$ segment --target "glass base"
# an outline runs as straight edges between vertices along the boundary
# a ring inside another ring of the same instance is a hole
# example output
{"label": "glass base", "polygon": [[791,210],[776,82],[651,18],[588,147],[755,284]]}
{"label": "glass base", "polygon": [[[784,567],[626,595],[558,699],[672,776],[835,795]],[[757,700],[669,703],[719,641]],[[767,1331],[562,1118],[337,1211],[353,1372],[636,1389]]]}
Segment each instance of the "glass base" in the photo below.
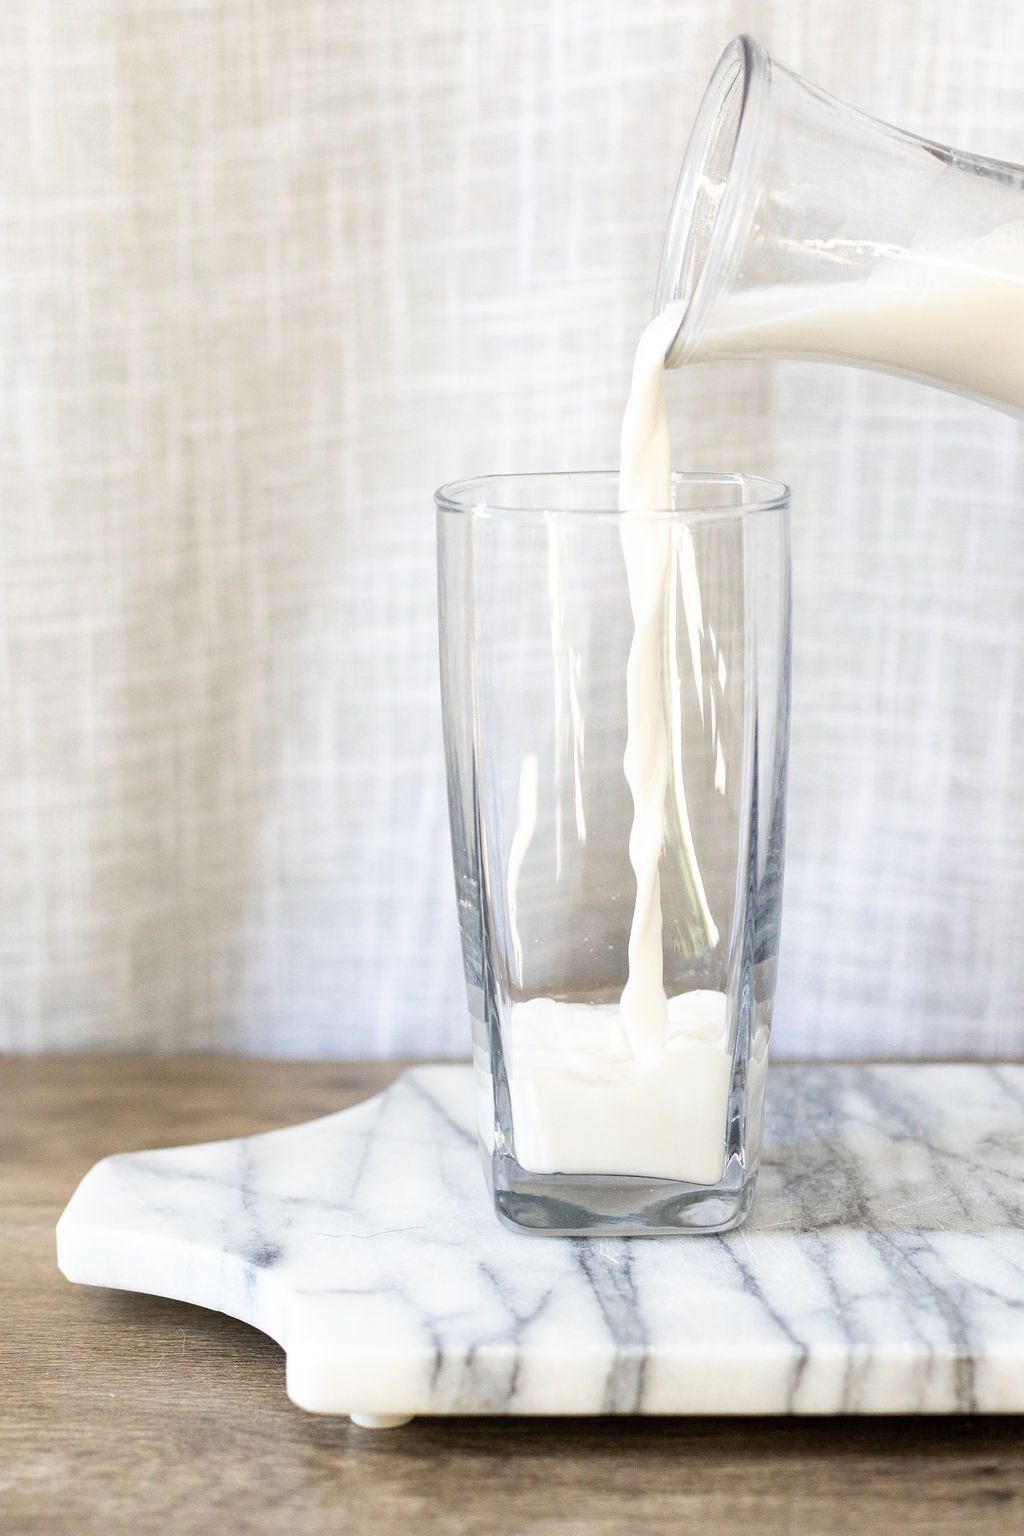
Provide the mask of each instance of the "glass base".
{"label": "glass base", "polygon": [[642,1237],[723,1233],[739,1226],[751,1210],[757,1174],[744,1168],[739,1158],[730,1159],[721,1182],[714,1186],[700,1186],[668,1180],[606,1175],[535,1174],[525,1171],[512,1156],[489,1154],[481,1148],[485,1170],[497,1218],[509,1229],[537,1236],[587,1236]]}

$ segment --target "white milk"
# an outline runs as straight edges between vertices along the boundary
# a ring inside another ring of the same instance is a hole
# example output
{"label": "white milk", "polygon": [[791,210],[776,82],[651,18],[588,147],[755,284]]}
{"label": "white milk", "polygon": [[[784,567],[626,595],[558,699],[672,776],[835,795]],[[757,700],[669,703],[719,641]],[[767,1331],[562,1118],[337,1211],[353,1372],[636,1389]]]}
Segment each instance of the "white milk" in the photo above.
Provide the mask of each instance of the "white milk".
{"label": "white milk", "polygon": [[864,278],[830,284],[754,289],[724,297],[696,357],[719,358],[765,351],[832,358],[909,372],[1024,410],[1024,223],[1014,223],[938,252],[910,252],[882,262]]}
{"label": "white milk", "polygon": [[[541,998],[513,1007],[504,1034],[517,1159],[530,1172],[626,1174],[714,1184],[722,1175],[731,1063],[725,995],[700,991],[665,1000],[659,867],[671,757],[663,668],[665,607],[672,570],[672,533],[667,521],[623,521],[622,534],[634,627],[627,672],[627,741],[624,768],[635,808],[628,852],[638,885],[630,933],[628,978],[619,1005],[577,1005]],[[914,373],[1024,410],[1024,224],[1014,224],[940,252],[895,254],[864,278],[834,284],[747,291],[724,298],[697,357],[723,357],[767,351],[834,358]],[[662,384],[663,359],[682,318],[682,305],[672,305],[649,325],[640,339],[622,431],[620,506],[626,511],[671,506],[669,442]],[[763,1072],[764,1048],[751,1069]]]}
{"label": "white milk", "polygon": [[[668,519],[624,518],[621,533],[634,627],[626,678],[627,740],[623,767],[635,807],[628,851],[637,886],[629,940],[628,978],[619,1005],[570,1004],[542,997],[514,1006],[503,1030],[517,1160],[526,1170],[539,1173],[622,1174],[713,1184],[722,1177],[731,1067],[725,994],[699,991],[666,1000],[663,982],[662,921],[659,863],[665,832],[665,802],[671,763],[670,729],[664,676],[666,607],[673,570],[672,527]],[[682,306],[674,305],[653,320],[640,338],[622,430],[619,504],[624,511],[671,507],[670,448],[663,389],[664,356],[679,326]]]}
{"label": "white milk", "polygon": [[509,1084],[517,1160],[528,1172],[632,1175],[714,1184],[723,1173],[726,1110],[732,1066],[727,1037],[727,998],[720,992],[696,991],[670,999],[665,1032],[658,1054],[638,1060],[632,1053],[619,1005],[569,1004],[541,997],[514,1007],[507,1033]]}

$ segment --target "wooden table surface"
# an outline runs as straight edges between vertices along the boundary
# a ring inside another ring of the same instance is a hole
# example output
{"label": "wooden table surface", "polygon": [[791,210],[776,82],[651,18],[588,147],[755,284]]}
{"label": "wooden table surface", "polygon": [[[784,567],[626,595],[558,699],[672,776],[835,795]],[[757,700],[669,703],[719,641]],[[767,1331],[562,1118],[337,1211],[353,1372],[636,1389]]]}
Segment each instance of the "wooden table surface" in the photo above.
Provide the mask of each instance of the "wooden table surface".
{"label": "wooden table surface", "polygon": [[391,1080],[397,1065],[270,1063],[207,1057],[159,1058],[0,1059],[0,1218],[3,1246],[0,1361],[0,1534],[8,1536],[276,1533],[343,1532],[348,1536],[427,1536],[485,1532],[489,1536],[647,1536],[824,1536],[847,1531],[862,1536],[1001,1536],[1024,1531],[1024,1420],[1014,1419],[670,1420],[419,1420],[395,1432],[362,1432],[343,1419],[308,1416],[288,1403],[281,1350],[263,1335],[221,1315],[159,1299],[71,1287],[55,1268],[53,1228],[63,1204],[91,1163],[109,1152],[233,1136],[298,1121],[350,1105]]}

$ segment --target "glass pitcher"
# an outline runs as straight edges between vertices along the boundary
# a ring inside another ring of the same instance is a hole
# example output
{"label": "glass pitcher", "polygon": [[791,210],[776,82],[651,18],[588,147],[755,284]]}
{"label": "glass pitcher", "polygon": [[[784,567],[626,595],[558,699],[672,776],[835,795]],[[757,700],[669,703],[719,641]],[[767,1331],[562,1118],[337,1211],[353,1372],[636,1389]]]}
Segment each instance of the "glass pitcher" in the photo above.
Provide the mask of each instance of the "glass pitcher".
{"label": "glass pitcher", "polygon": [[656,312],[678,303],[682,322],[665,359],[668,367],[706,359],[775,355],[840,362],[901,374],[1024,413],[1024,168],[933,144],[873,118],[838,101],[773,60],[757,42],[744,35],[728,45],[707,88],[688,144],[671,211],[656,291]]}

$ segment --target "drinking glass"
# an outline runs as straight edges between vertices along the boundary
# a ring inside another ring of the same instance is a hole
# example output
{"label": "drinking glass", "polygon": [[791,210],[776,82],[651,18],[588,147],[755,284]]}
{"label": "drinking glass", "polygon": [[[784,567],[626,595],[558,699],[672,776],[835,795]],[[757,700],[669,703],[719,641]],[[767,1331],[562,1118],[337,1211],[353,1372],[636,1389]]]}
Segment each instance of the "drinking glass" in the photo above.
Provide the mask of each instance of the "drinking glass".
{"label": "drinking glass", "polygon": [[[447,486],[436,492],[442,699],[455,881],[472,1032],[480,1144],[495,1211],[503,1223],[535,1233],[640,1234],[722,1231],[739,1224],[750,1207],[760,1154],[763,1098],[778,949],[782,886],[790,656],[789,492],[783,485],[740,475],[673,475],[671,509],[619,513],[615,472],[494,476]],[[665,744],[664,831],[660,849],[661,956],[668,1025],[662,1047],[638,1056],[619,1013],[637,885],[630,859],[633,806],[622,765],[627,741],[627,666],[634,634],[622,532],[627,521],[635,555],[638,530],[664,557],[664,579],[656,609],[654,704],[639,723],[661,732]]]}

